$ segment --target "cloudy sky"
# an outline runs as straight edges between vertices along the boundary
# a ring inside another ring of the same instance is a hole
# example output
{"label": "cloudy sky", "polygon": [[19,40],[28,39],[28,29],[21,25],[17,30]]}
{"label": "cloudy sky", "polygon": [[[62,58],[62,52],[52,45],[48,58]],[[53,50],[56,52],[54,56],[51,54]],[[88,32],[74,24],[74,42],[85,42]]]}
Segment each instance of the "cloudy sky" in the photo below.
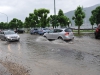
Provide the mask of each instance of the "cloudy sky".
{"label": "cloudy sky", "polygon": [[[8,22],[12,20],[14,18],[20,19],[20,20],[24,21],[27,16],[28,18],[29,13],[31,13],[35,10],[33,9],[45,8],[50,10],[50,14],[54,14],[54,0],[1,0],[0,3],[0,22],[7,22],[7,15],[8,17]],[[72,10],[76,9],[79,5],[84,7],[88,7],[92,6],[96,4],[100,4],[100,0],[55,0],[56,2],[56,15],[59,9],[62,9],[64,13],[65,13]]]}

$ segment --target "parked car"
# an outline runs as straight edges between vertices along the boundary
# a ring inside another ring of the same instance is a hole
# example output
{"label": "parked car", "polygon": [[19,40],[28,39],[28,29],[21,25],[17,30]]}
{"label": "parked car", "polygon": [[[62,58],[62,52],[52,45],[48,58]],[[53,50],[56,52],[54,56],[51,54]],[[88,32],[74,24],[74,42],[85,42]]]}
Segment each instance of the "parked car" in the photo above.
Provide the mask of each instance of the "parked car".
{"label": "parked car", "polygon": [[42,34],[49,32],[51,30],[47,28],[40,28],[38,31],[39,36],[40,35],[44,35]]}
{"label": "parked car", "polygon": [[15,33],[24,33],[26,31],[23,29],[19,29],[15,30]]}
{"label": "parked car", "polygon": [[16,33],[14,31],[8,30],[3,30],[5,31],[1,31],[0,34],[0,38],[1,40],[10,41],[19,41],[20,40],[20,36]]}
{"label": "parked car", "polygon": [[47,38],[49,40],[61,39],[64,40],[70,40],[74,39],[74,35],[71,29],[67,28],[63,28],[65,29],[58,29],[50,30],[47,34],[46,32],[43,36]]}
{"label": "parked car", "polygon": [[100,24],[99,24],[96,29],[94,33],[95,34],[95,38],[98,39],[100,36]]}
{"label": "parked car", "polygon": [[30,34],[38,34],[38,28],[33,28],[30,30]]}

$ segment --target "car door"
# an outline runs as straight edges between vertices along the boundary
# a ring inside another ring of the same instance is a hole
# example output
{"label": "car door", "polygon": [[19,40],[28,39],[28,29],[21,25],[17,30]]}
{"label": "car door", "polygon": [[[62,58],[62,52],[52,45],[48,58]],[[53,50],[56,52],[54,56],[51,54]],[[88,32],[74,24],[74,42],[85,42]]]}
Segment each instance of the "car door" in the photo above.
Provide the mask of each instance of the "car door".
{"label": "car door", "polygon": [[50,32],[45,33],[48,40],[49,39],[53,39],[52,34],[55,32],[52,30],[48,31]]}
{"label": "car door", "polygon": [[52,33],[52,38],[54,39],[58,39],[59,33],[59,29],[54,29],[54,33]]}

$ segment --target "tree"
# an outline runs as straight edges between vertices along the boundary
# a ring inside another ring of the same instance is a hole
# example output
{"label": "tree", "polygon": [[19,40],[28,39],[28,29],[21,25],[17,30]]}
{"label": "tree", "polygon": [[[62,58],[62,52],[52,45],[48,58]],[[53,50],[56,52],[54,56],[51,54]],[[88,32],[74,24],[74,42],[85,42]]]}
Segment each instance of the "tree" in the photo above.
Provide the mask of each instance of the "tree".
{"label": "tree", "polygon": [[38,16],[33,13],[31,13],[29,14],[29,18],[30,22],[29,20],[30,27],[35,27],[33,28],[37,27],[38,21]]}
{"label": "tree", "polygon": [[71,18],[75,21],[75,25],[78,26],[78,34],[80,34],[80,27],[83,23],[83,19],[85,18],[85,13],[83,12],[83,8],[79,6],[80,7],[76,7],[78,8],[76,9],[74,14],[76,14]]}
{"label": "tree", "polygon": [[22,21],[17,19],[18,18],[13,18],[9,23],[9,28],[14,29],[14,27],[17,31],[17,28],[22,28],[23,26],[23,22]]}
{"label": "tree", "polygon": [[100,6],[97,6],[99,7],[95,7],[97,8],[95,9],[91,12],[94,19],[93,23],[96,23],[98,25],[100,22]]}
{"label": "tree", "polygon": [[40,24],[42,28],[43,26],[43,28],[47,26],[49,22],[48,16],[47,15],[49,14],[49,10],[48,9],[40,8],[42,9],[38,9],[37,15],[38,14],[39,26]]}
{"label": "tree", "polygon": [[0,25],[0,29],[8,29],[9,28],[7,23],[1,22]]}
{"label": "tree", "polygon": [[67,24],[69,29],[69,23],[70,25],[71,21],[68,17],[67,20]]}
{"label": "tree", "polygon": [[53,28],[55,28],[59,26],[58,23],[58,19],[57,21],[58,17],[57,15],[50,15],[50,23],[51,23]]}
{"label": "tree", "polygon": [[30,21],[28,17],[25,18],[24,26],[25,28],[29,28],[30,26]]}
{"label": "tree", "polygon": [[93,26],[95,22],[93,21],[95,21],[93,16],[92,15],[89,19],[90,22],[92,26],[92,30],[93,30]]}
{"label": "tree", "polygon": [[49,26],[49,22],[50,18],[47,16],[49,12],[49,10],[45,9],[37,9],[39,10],[35,9],[34,12],[29,14],[29,17],[26,17],[25,22],[25,27],[35,27],[33,28],[38,27],[43,27],[43,28],[47,26]]}
{"label": "tree", "polygon": [[64,14],[62,10],[60,9],[58,13],[58,21],[61,27],[67,27],[65,26],[69,25],[69,20]]}

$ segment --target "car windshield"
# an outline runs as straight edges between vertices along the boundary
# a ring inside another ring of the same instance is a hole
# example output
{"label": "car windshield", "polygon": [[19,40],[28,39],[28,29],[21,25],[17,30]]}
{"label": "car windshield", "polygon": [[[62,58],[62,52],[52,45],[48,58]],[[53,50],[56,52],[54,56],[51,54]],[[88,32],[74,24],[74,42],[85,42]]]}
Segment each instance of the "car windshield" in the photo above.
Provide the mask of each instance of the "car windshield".
{"label": "car windshield", "polygon": [[15,34],[15,32],[13,31],[5,31],[4,34],[7,35],[11,34]]}
{"label": "car windshield", "polygon": [[65,29],[65,32],[72,32],[72,30],[70,29]]}

